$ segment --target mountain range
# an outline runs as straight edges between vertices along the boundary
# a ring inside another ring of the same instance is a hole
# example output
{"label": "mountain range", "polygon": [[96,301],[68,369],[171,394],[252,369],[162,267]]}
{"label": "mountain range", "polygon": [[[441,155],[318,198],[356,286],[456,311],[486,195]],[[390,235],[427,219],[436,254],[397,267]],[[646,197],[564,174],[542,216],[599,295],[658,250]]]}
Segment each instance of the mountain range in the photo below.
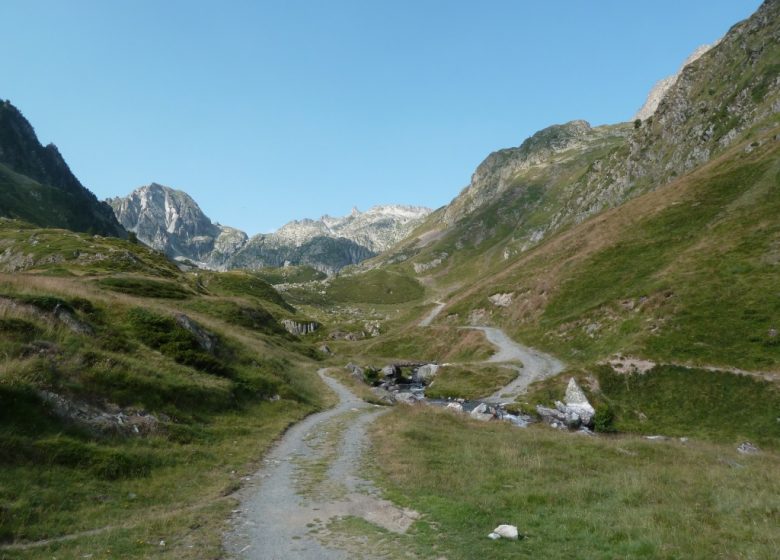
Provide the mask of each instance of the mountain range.
{"label": "mountain range", "polygon": [[212,222],[189,195],[182,191],[153,183],[137,189],[126,197],[118,197],[107,200],[120,223],[128,230],[136,234],[140,240],[180,261],[191,261],[204,268],[223,270],[235,268],[253,269],[289,265],[308,265],[323,272],[332,273],[346,266],[356,264],[387,249],[402,239],[431,212],[428,208],[396,205],[375,206],[364,212],[355,209],[346,217],[323,216],[318,220],[306,219],[289,222],[274,233],[249,236],[242,231]]}

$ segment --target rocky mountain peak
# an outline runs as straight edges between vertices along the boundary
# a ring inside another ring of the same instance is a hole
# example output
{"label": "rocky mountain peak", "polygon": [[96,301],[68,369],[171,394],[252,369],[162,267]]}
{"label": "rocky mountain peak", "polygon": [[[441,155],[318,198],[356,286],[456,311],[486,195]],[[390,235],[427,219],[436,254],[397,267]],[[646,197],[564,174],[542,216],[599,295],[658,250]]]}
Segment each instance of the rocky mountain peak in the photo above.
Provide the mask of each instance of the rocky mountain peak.
{"label": "rocky mountain peak", "polygon": [[634,120],[639,119],[644,120],[650,117],[656,110],[661,100],[668,91],[677,81],[684,68],[688,65],[694,62],[720,42],[719,40],[711,44],[703,45],[696,48],[686,59],[675,73],[656,82],[650,91],[644,104],[631,119]]}
{"label": "rocky mountain peak", "polygon": [[4,101],[0,107],[0,162],[6,165],[18,173],[25,175],[41,183],[72,191],[76,191],[84,188],[73,174],[55,145],[51,143],[45,146],[41,145],[32,126],[17,108],[8,101]]}
{"label": "rocky mountain peak", "polygon": [[222,253],[240,247],[247,239],[246,233],[213,223],[202,211],[196,202],[185,192],[153,182],[148,185],[137,188],[128,197],[118,197],[107,200],[120,222],[130,231],[135,232],[142,241],[174,258],[184,258],[198,262],[212,261],[215,252]]}
{"label": "rocky mountain peak", "polygon": [[452,223],[460,217],[473,211],[493,199],[508,188],[519,172],[538,166],[549,166],[558,159],[565,158],[568,151],[578,149],[600,135],[598,129],[593,129],[586,120],[574,120],[569,122],[550,126],[537,132],[522,142],[521,146],[499,150],[490,154],[476,169],[469,184],[446,210],[443,217],[444,223]]}
{"label": "rocky mountain peak", "polygon": [[377,205],[363,212],[354,206],[349,214],[340,218],[326,215],[317,220],[308,219],[291,221],[272,234],[276,241],[291,244],[298,247],[319,236],[349,239],[365,247],[371,252],[376,253],[383,251],[399,241],[420,221],[432,211],[428,208],[402,205]]}

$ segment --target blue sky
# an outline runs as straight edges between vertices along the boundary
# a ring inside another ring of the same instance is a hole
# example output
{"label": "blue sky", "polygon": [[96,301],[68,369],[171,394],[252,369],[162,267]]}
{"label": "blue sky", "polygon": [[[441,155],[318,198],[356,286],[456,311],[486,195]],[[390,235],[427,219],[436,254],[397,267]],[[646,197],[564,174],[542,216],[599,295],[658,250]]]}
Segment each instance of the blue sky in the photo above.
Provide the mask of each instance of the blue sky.
{"label": "blue sky", "polygon": [[758,8],[759,0],[539,1],[354,0],[302,1],[61,1],[9,0],[3,1],[3,53],[0,57],[0,98],[8,98],[29,118],[43,143],[55,142],[80,180],[101,198],[120,195],[153,181],[188,191],[212,219],[253,233],[270,231],[295,218],[339,215],[385,202],[437,206],[448,203],[468,182],[472,171],[490,151],[516,145],[539,128],[581,117],[596,125],[629,120],[655,81],[673,72],[696,46],[714,41]]}

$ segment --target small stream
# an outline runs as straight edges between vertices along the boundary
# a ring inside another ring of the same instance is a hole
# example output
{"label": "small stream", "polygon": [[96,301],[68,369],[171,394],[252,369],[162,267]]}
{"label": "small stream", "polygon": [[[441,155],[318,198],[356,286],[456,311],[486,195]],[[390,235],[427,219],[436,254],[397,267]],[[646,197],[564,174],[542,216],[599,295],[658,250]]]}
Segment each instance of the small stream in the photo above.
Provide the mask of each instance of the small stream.
{"label": "small stream", "polygon": [[[531,383],[556,375],[565,369],[563,362],[550,355],[512,340],[503,330],[494,327],[478,326],[460,327],[483,331],[487,340],[496,347],[496,352],[482,364],[500,364],[518,370],[518,376],[512,381],[489,396],[477,400],[454,399],[430,399],[425,396],[425,385],[421,383],[409,383],[398,377],[393,384],[381,384],[399,401],[411,403],[416,402],[437,406],[454,408],[484,420],[486,415],[509,421],[518,426],[526,426],[532,419],[527,416],[517,416],[506,412],[504,405],[514,402],[518,396],[524,394]],[[437,302],[436,307],[418,324],[424,327],[430,325],[444,307],[445,303]],[[412,370],[413,379],[416,370]]]}

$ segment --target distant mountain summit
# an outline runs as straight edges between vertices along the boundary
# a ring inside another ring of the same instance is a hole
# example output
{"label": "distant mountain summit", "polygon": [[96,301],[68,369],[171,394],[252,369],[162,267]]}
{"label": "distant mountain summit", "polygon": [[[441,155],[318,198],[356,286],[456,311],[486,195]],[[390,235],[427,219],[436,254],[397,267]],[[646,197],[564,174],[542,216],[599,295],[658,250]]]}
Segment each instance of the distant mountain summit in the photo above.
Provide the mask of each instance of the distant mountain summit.
{"label": "distant mountain summit", "polygon": [[201,263],[222,263],[247,242],[248,236],[242,231],[214,223],[204,214],[196,202],[185,192],[161,185],[153,183],[135,190],[128,196],[108,199],[107,203],[112,207],[117,218],[123,226],[137,235],[140,240],[174,258],[182,258]]}
{"label": "distant mountain summit", "polygon": [[286,264],[306,264],[323,271],[331,273],[351,264],[356,264],[385,250],[401,240],[431,212],[428,208],[394,205],[376,206],[364,212],[355,209],[345,217],[322,216],[319,220],[306,219],[289,222],[274,233],[257,235],[250,238],[242,231],[212,222],[189,195],[183,191],[153,183],[137,189],[126,197],[118,197],[107,200],[118,220],[130,231],[135,232],[140,240],[176,259],[192,261],[203,267],[217,269],[244,268],[253,269],[266,266],[282,266]]}
{"label": "distant mountain summit", "polygon": [[0,216],[19,218],[43,227],[53,227],[112,236],[125,237],[126,233],[109,207],[83,186],[71,171],[55,145],[41,146],[32,126],[17,108],[8,101],[0,101]]}
{"label": "distant mountain summit", "polygon": [[281,243],[293,244],[298,246],[318,236],[349,239],[376,253],[384,251],[405,237],[409,230],[409,224],[416,224],[431,212],[429,208],[400,205],[382,205],[373,207],[362,213],[355,207],[349,215],[342,217],[322,216],[318,221],[308,219],[292,221],[283,226],[272,235]]}

